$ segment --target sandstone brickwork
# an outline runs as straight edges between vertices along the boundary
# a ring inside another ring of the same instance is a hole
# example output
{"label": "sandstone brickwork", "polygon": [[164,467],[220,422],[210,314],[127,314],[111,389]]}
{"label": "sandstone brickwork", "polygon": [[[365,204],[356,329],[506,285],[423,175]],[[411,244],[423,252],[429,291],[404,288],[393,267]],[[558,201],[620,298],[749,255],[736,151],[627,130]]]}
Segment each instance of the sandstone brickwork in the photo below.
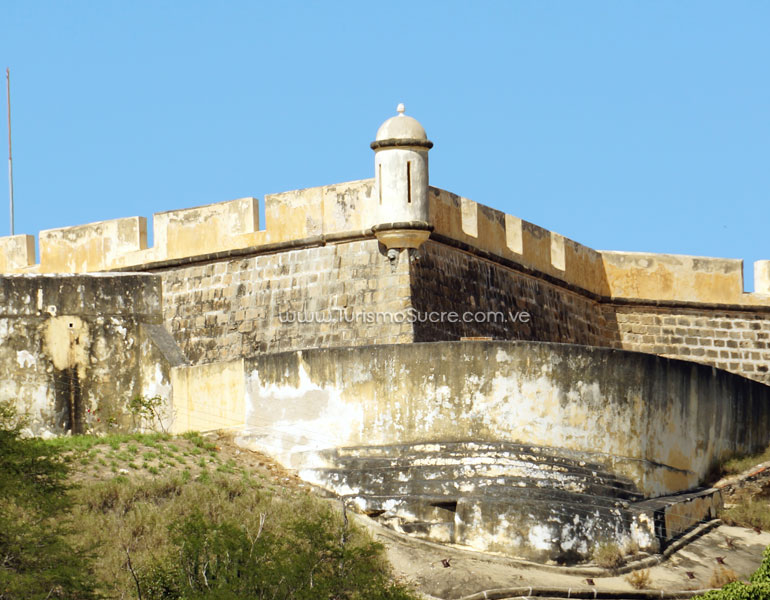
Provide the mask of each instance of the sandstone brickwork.
{"label": "sandstone brickwork", "polygon": [[[770,385],[770,313],[761,307],[728,309],[719,305],[666,306],[640,301],[622,304],[549,280],[432,240],[415,253],[402,252],[399,262],[392,266],[373,237],[347,242],[154,270],[164,278],[163,312],[166,325],[191,363],[208,363],[264,353],[317,347],[458,340],[465,337],[486,337],[497,340],[542,341],[608,347],[644,352],[708,364]],[[448,313],[457,313],[459,319],[448,319]]]}
{"label": "sandstone brickwork", "polygon": [[[0,238],[0,272],[36,273],[51,272],[147,271],[163,275],[163,321],[191,363],[206,363],[269,352],[315,347],[456,340],[465,337],[559,342],[627,349],[697,361],[770,384],[768,340],[770,325],[770,261],[758,261],[755,266],[756,292],[743,292],[743,264],[741,260],[631,252],[599,252],[531,223],[435,187],[428,188],[428,216],[433,232],[418,252],[402,251],[398,260],[392,263],[375,238],[378,201],[375,178],[265,196],[266,228],[260,230],[256,198],[246,198],[154,215],[154,247],[146,248],[146,219],[135,217],[41,232],[39,264],[34,264],[34,239],[30,236]],[[390,321],[364,313],[398,313],[412,309],[414,320]],[[472,318],[452,321],[436,314],[452,312]],[[477,320],[479,313],[499,313],[494,319]],[[512,321],[516,313],[529,317]]]}
{"label": "sandstone brickwork", "polygon": [[615,306],[614,311],[620,337],[619,346],[625,349],[651,353],[711,365],[770,385],[770,313],[754,311],[675,307]]}
{"label": "sandstone brickwork", "polygon": [[[662,305],[641,301],[621,305],[550,282],[546,278],[525,274],[509,267],[439,243],[429,242],[420,249],[421,259],[412,264],[412,303],[416,310],[424,313],[453,311],[475,315],[491,312],[501,315],[503,319],[483,321],[433,322],[426,320],[415,322],[415,341],[446,341],[469,337],[490,337],[497,340],[529,340],[611,347],[649,353],[711,365],[770,385],[770,312],[760,307],[737,307],[733,309],[703,303],[690,306]],[[511,321],[517,313],[527,312],[530,317],[529,322]]]}
{"label": "sandstone brickwork", "polygon": [[172,268],[161,271],[164,285],[164,316],[166,325],[189,360],[194,363],[206,363],[262,353],[306,348],[384,343],[407,343],[413,340],[410,323],[367,322],[377,317],[376,313],[396,313],[408,308],[411,296],[408,261],[401,261],[394,268],[381,253],[375,238],[357,241],[226,260],[199,265]]}

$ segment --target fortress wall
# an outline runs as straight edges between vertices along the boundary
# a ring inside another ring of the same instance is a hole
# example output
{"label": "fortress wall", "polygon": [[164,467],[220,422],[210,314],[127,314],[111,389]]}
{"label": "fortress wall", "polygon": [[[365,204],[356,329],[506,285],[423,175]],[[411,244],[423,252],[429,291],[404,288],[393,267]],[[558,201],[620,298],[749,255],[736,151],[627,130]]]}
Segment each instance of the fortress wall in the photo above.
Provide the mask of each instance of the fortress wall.
{"label": "fortress wall", "polygon": [[[363,180],[273,194],[265,197],[266,230],[259,230],[258,200],[247,198],[155,214],[153,218],[155,245],[147,249],[146,219],[133,217],[40,232],[40,265],[34,265],[33,243],[26,237],[0,238],[0,272],[90,272],[135,267],[146,267],[176,259],[184,259],[227,251],[263,247],[321,236],[360,233],[375,224],[377,209],[373,179]],[[526,270],[535,271],[593,295],[663,301],[720,303],[750,306],[770,306],[770,261],[759,261],[755,266],[758,293],[742,293],[742,264],[740,260],[618,252],[599,252],[551,231],[432,186],[428,194],[430,217],[435,227],[434,238],[452,242],[520,265]]]}
{"label": "fortress wall", "polygon": [[[168,268],[160,272],[163,278],[165,324],[192,363],[205,363],[290,349],[382,343],[408,343],[414,339],[410,323],[367,322],[361,311],[402,311],[410,305],[409,265],[407,260],[400,261],[394,270],[380,250],[374,238],[349,242],[218,261],[200,265]],[[297,318],[314,319],[311,323],[281,322],[300,312]],[[342,318],[338,312],[347,309],[348,320]]]}
{"label": "fortress wall", "polygon": [[[490,337],[500,340],[531,340],[601,346],[611,345],[618,339],[614,320],[608,319],[598,301],[535,277],[514,270],[505,266],[430,240],[420,248],[420,260],[411,265],[413,307],[422,313],[441,312],[473,313],[474,321],[453,323],[446,319],[433,323],[426,319],[415,324],[415,341],[458,340],[462,337]],[[515,321],[515,313],[524,311],[530,315],[527,322]],[[497,313],[497,320],[485,317],[488,312]],[[477,314],[486,322],[474,322]]]}
{"label": "fortress wall", "polygon": [[[637,300],[627,304],[618,304],[603,298],[596,299],[538,276],[527,275],[503,264],[431,240],[420,248],[421,259],[411,266],[413,307],[420,312],[499,312],[508,320],[493,322],[419,322],[415,324],[415,341],[458,340],[462,337],[490,337],[497,340],[526,340],[571,343],[627,349],[708,364],[770,385],[770,311],[757,307],[728,306],[716,304],[694,303],[686,306]],[[734,261],[713,260],[711,266],[721,263],[728,279],[736,277]],[[524,310],[532,316],[528,323],[511,322],[510,315]],[[721,292],[717,287],[711,295],[712,301]],[[676,257],[697,261],[691,257]]]}
{"label": "fortress wall", "polygon": [[[628,348],[697,360],[767,382],[766,308],[770,306],[770,260],[755,263],[757,293],[742,292],[742,263],[738,260],[637,253],[597,252],[553,232],[437,188],[429,188],[430,215],[435,227],[431,240],[421,251],[423,258],[406,269],[406,253],[397,271],[411,280],[393,294],[390,266],[368,230],[376,216],[373,179],[369,179],[266,196],[266,230],[259,230],[258,203],[253,197],[154,215],[155,247],[146,248],[146,219],[135,217],[40,232],[40,265],[34,265],[34,240],[27,235],[0,238],[0,271],[86,273],[120,268],[161,272],[169,294],[163,307],[167,323],[193,360],[208,362],[229,357],[322,344],[371,343],[373,339],[396,341],[457,339],[464,336],[486,336],[502,339],[529,339]],[[344,297],[355,308],[410,307],[423,311],[527,310],[533,321],[514,325],[450,323],[387,324],[378,335],[375,323],[341,327],[278,326],[274,320],[288,305],[324,309],[342,306],[328,295]],[[366,268],[338,267],[323,248],[337,248],[335,256],[345,262],[343,246],[354,239],[373,246],[356,259]],[[721,316],[753,322],[727,345],[730,334]],[[275,274],[274,263],[299,275],[290,279]],[[241,291],[221,282],[224,278],[245,284]],[[664,317],[677,319],[673,332]],[[368,295],[358,289],[365,278],[367,287]]]}
{"label": "fortress wall", "polygon": [[112,427],[130,426],[131,418],[126,409],[128,401],[136,395],[170,397],[169,363],[158,345],[157,324],[161,322],[161,279],[151,275],[72,275],[66,276],[16,275],[0,277],[0,400],[12,400],[22,412],[28,411],[32,420],[32,432],[36,434],[93,431],[109,431]]}
{"label": "fortress wall", "polygon": [[173,431],[180,433],[191,431],[206,431],[243,426],[245,422],[244,389],[245,384],[243,360],[204,364],[171,369],[171,379],[175,397],[174,408]]}
{"label": "fortress wall", "polygon": [[375,200],[373,196],[374,178],[352,182],[285,192],[265,196],[266,229],[264,243],[276,243],[307,238],[315,236],[365,230],[375,225]]}
{"label": "fortress wall", "polygon": [[[770,313],[751,308],[730,310],[718,305],[666,306],[636,301],[632,304],[616,304],[561,285],[557,279],[549,280],[432,240],[421,247],[418,260],[409,262],[403,253],[394,273],[373,239],[296,249],[286,249],[273,253],[163,269],[165,319],[168,328],[193,363],[209,362],[291,349],[376,343],[458,340],[463,337],[489,337],[499,340],[533,340],[621,348],[685,359],[708,364],[769,384],[770,344]],[[423,319],[411,323],[281,323],[280,316],[288,311],[305,311],[329,321],[332,315],[324,311],[346,308],[351,316],[364,310],[400,312],[411,307]],[[427,313],[502,313],[498,321],[453,323],[445,318],[430,323]],[[530,321],[511,321],[512,314],[527,311]]]}
{"label": "fortress wall", "polygon": [[698,307],[676,307],[633,305],[619,305],[612,308],[615,314],[620,342],[617,346],[625,349],[651,353],[712,365],[757,381],[770,386],[770,312],[743,310],[709,309]]}
{"label": "fortress wall", "polygon": [[[253,428],[274,455],[287,462],[294,453],[331,447],[445,441],[508,441],[590,452],[612,472],[630,477],[645,494],[654,496],[685,490],[697,485],[713,462],[733,453],[755,451],[770,442],[770,387],[705,366],[638,353],[570,345],[526,342],[446,342],[436,343],[318,349],[257,356],[244,361],[244,401],[229,418]],[[209,410],[205,398],[197,407],[194,389],[189,398],[174,397],[190,413]]]}
{"label": "fortress wall", "polygon": [[243,246],[240,239],[242,235],[259,231],[259,204],[257,199],[249,197],[235,200],[181,210],[169,211],[155,214],[153,218],[154,244],[153,250],[165,260],[191,256],[202,252],[218,252]]}

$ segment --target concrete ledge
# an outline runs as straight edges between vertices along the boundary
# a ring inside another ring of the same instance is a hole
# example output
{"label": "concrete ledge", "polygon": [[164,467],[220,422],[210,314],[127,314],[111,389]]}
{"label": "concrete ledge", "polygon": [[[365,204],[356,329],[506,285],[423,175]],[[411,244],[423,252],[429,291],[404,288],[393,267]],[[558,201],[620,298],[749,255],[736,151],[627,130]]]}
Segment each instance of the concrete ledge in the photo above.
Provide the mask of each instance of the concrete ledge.
{"label": "concrete ledge", "polygon": [[[593,565],[565,565],[544,564],[494,553],[486,553],[451,545],[452,553],[480,562],[498,564],[513,568],[536,569],[544,572],[589,577],[605,577],[625,574],[636,570],[649,568],[664,563],[674,554],[722,525],[721,520],[716,519],[700,524],[671,544],[660,554],[632,557],[624,566],[614,569],[609,569]],[[375,537],[393,540],[405,544],[435,551],[446,552],[447,546],[443,544],[410,536],[389,528],[362,514],[350,512],[351,517],[359,524],[370,531]],[[649,590],[660,595],[661,590]],[[491,589],[481,593],[491,593]]]}

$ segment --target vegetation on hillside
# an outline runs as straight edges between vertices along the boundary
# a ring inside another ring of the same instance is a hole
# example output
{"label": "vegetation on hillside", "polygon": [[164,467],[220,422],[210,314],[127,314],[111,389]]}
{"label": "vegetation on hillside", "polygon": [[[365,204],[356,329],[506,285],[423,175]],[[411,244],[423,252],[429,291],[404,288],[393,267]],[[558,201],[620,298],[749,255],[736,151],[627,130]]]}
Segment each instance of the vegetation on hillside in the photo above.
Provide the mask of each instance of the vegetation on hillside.
{"label": "vegetation on hillside", "polygon": [[23,424],[9,404],[0,404],[0,600],[23,598],[27,600],[54,598],[86,599],[95,597],[90,557],[86,550],[78,547],[69,539],[72,532],[64,517],[72,509],[66,481],[67,467],[61,455],[49,445],[37,439],[23,440],[20,434]]}
{"label": "vegetation on hillside", "polygon": [[[728,483],[723,489],[723,494],[725,501],[725,508],[720,512],[719,516],[726,524],[770,531],[770,490],[768,486],[769,477],[767,472],[763,473],[758,472],[749,485]],[[770,462],[770,445],[762,451],[747,455],[736,455],[714,466],[705,483],[714,484],[720,479],[750,472],[763,463]]]}
{"label": "vegetation on hillside", "polygon": [[763,557],[763,561],[760,566],[751,577],[748,583],[737,581],[725,585],[722,589],[708,592],[702,595],[697,596],[695,600],[767,600],[770,596],[770,546],[764,552]]}
{"label": "vegetation on hillside", "polygon": [[763,450],[757,453],[746,455],[738,455],[730,458],[722,463],[718,473],[720,477],[739,474],[759,464],[770,461],[770,445]]}
{"label": "vegetation on hillside", "polygon": [[726,524],[750,528],[756,528],[760,530],[770,531],[770,504],[767,498],[756,498],[748,496],[742,496],[734,499],[733,503],[721,511],[719,516]]}
{"label": "vegetation on hillside", "polygon": [[276,479],[252,472],[220,458],[214,444],[195,434],[180,439],[163,434],[146,436],[70,437],[46,441],[21,438],[13,411],[4,404],[0,434],[0,600],[59,598],[138,598],[142,600],[267,598],[294,599],[404,600],[417,598],[408,588],[392,580],[381,546],[349,524],[343,511],[293,485],[276,485]]}

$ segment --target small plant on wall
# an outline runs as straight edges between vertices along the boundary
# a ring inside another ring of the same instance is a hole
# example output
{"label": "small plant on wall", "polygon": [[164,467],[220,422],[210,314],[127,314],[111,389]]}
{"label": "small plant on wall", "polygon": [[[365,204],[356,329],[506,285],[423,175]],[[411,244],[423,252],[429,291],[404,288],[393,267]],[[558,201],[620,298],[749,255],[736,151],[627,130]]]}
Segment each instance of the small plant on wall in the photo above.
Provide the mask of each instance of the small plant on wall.
{"label": "small plant on wall", "polygon": [[130,400],[128,408],[133,420],[133,425],[135,429],[146,429],[157,432],[163,433],[167,433],[167,428],[164,422],[171,419],[170,408],[167,401],[162,397],[157,395],[152,397],[137,395]]}

